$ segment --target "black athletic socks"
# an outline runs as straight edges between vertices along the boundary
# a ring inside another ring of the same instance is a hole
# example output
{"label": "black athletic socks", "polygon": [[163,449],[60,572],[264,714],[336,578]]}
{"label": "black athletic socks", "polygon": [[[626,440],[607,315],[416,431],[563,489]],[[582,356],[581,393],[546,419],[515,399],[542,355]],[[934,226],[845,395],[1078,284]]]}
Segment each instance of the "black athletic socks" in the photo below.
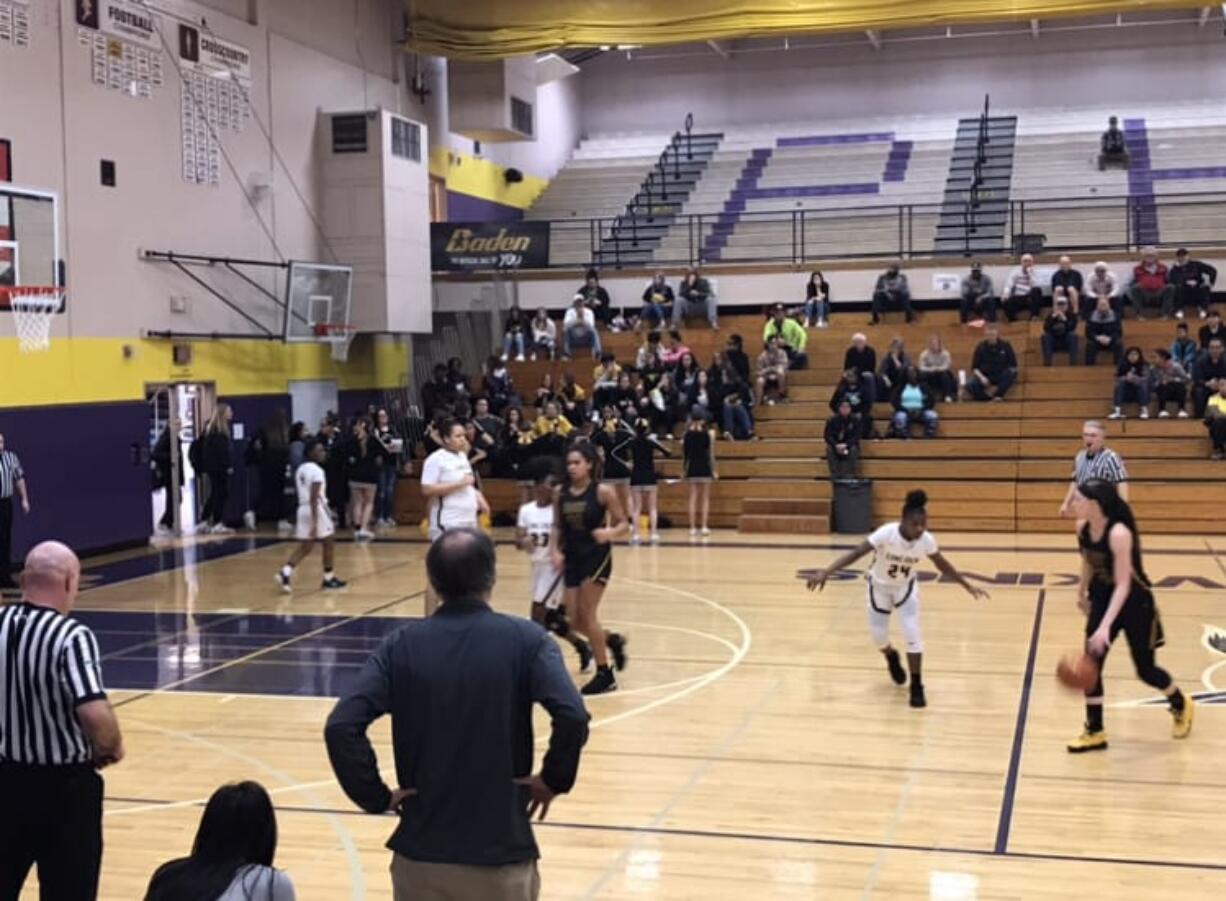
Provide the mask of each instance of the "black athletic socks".
{"label": "black athletic socks", "polygon": [[[1086,729],[1090,732],[1099,732],[1103,731],[1103,710],[1101,702],[1100,704],[1086,704]],[[1182,696],[1180,704],[1182,705]]]}
{"label": "black athletic socks", "polygon": [[903,685],[907,680],[907,675],[901,663],[900,654],[892,647],[885,650],[883,653],[885,657],[890,676],[893,682],[898,685]]}
{"label": "black athletic socks", "polygon": [[1174,693],[1168,696],[1168,702],[1172,711],[1176,713],[1182,712],[1185,706],[1185,700],[1184,696],[1180,690],[1176,689]]}

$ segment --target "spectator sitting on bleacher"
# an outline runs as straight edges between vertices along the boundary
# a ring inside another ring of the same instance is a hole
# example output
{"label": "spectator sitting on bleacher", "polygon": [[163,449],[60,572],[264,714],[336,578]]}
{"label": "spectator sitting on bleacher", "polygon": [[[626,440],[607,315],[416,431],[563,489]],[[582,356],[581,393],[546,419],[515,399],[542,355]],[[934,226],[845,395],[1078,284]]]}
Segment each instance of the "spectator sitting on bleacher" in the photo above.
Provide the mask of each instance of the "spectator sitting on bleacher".
{"label": "spectator sitting on bleacher", "polygon": [[1133,401],[1138,405],[1139,419],[1148,419],[1151,381],[1151,374],[1140,347],[1132,346],[1125,351],[1124,358],[1117,366],[1113,401],[1114,408],[1108,419],[1123,419],[1122,406]]}
{"label": "spectator sitting on bleacher", "polygon": [[757,363],[755,402],[760,406],[765,402],[772,405],[777,401],[787,402],[787,375],[789,364],[787,355],[780,343],[778,336],[771,336],[766,342],[765,348],[759,356]]}
{"label": "spectator sitting on bleacher", "polygon": [[725,350],[725,357],[732,368],[736,371],[742,382],[749,385],[750,363],[748,356],[744,351],[742,337],[738,334],[734,334],[729,337]]}
{"label": "spectator sitting on bleacher", "polygon": [[530,358],[535,361],[540,354],[547,360],[552,360],[556,352],[557,342],[557,326],[549,317],[544,307],[538,309],[530,324],[533,351]]}
{"label": "spectator sitting on bleacher", "polygon": [[566,446],[566,439],[575,429],[570,420],[562,416],[557,402],[551,400],[546,403],[534,422],[532,432],[535,441],[534,452],[550,456],[561,456]]}
{"label": "spectator sitting on bleacher", "polygon": [[996,321],[996,307],[997,303],[991,278],[983,270],[982,263],[975,261],[971,265],[969,274],[961,280],[960,320],[963,324],[973,320]]}
{"label": "spectator sitting on bleacher", "polygon": [[935,398],[931,390],[921,383],[918,372],[913,366],[908,366],[902,375],[902,379],[892,393],[891,402],[895,410],[892,421],[892,432],[894,437],[910,439],[910,425],[915,422],[922,422],[924,427],[924,438],[934,438],[939,417],[935,409]]}
{"label": "spectator sitting on bleacher", "polygon": [[696,417],[696,412],[701,410],[709,421],[715,421],[715,413],[719,406],[716,394],[716,386],[712,384],[708,370],[699,369],[693,383],[689,387],[685,396],[685,401],[692,417]]}
{"label": "spectator sitting on bleacher", "polygon": [[1149,246],[1142,249],[1142,260],[1133,268],[1132,281],[1128,290],[1128,299],[1138,320],[1143,320],[1146,305],[1160,304],[1162,316],[1169,319],[1173,313],[1175,294],[1175,286],[1168,281],[1168,268],[1159,260],[1156,248]]}
{"label": "spectator sitting on bleacher", "polygon": [[593,371],[592,390],[593,413],[599,412],[608,405],[614,403],[614,396],[623,369],[617,364],[614,353],[604,352],[601,357],[600,362]]}
{"label": "spectator sitting on bleacher", "polygon": [[1024,307],[1028,309],[1031,321],[1040,316],[1043,294],[1038,273],[1035,268],[1033,255],[1027,253],[1020,256],[1019,265],[1009,275],[1002,293],[1004,311],[1009,322],[1016,321],[1020,309]]}
{"label": "spectator sitting on bleacher", "polygon": [[842,367],[843,371],[852,370],[856,371],[861,382],[861,389],[870,407],[876,400],[876,354],[875,349],[868,345],[866,336],[862,333],[857,333],[852,336],[851,346],[846,350]]}
{"label": "spectator sitting on bleacher", "polygon": [[664,369],[663,356],[661,346],[661,333],[657,331],[649,331],[646,336],[644,344],[636,351],[635,364],[635,369],[642,377],[653,377]]}
{"label": "spectator sitting on bleacher", "polygon": [[779,337],[781,346],[789,359],[789,369],[800,370],[807,368],[808,358],[805,352],[807,337],[805,329],[793,319],[788,318],[783,304],[776,303],[764,328],[763,341],[767,341],[773,336]]}
{"label": "spectator sitting on bleacher", "polygon": [[661,358],[663,365],[666,369],[673,369],[685,354],[691,353],[690,349],[684,342],[679,331],[675,328],[668,331],[668,344],[661,347]]}
{"label": "spectator sitting on bleacher", "polygon": [[681,396],[677,389],[669,372],[664,372],[649,393],[651,406],[647,417],[652,425],[651,434],[663,437],[673,441],[676,425],[681,414],[680,406]]}
{"label": "spectator sitting on bleacher", "polygon": [[577,290],[577,296],[581,296],[585,304],[592,312],[596,321],[607,326],[613,316],[613,308],[610,297],[607,291],[599,282],[599,275],[596,269],[590,267],[586,272],[584,284]]}
{"label": "spectator sitting on bleacher", "polygon": [[878,324],[882,313],[893,308],[901,309],[905,314],[906,322],[911,323],[914,318],[911,295],[907,277],[901,270],[901,264],[893,263],[877,278],[872,299],[872,324]]}
{"label": "spectator sitting on bleacher", "polygon": [[634,380],[629,372],[623,371],[618,378],[617,388],[613,395],[613,405],[622,419],[629,425],[637,418],[635,403],[636,396]]}
{"label": "spectator sitting on bleacher", "polygon": [[1210,343],[1208,350],[1203,352],[1198,359],[1193,373],[1195,414],[1198,418],[1204,416],[1207,403],[1210,397],[1219,392],[1226,381],[1226,345],[1221,338],[1213,338]]}
{"label": "spectator sitting on bleacher", "polygon": [[513,381],[507,368],[506,362],[501,357],[491,356],[485,365],[482,383],[482,389],[494,414],[499,416],[507,405],[513,403],[519,404],[521,399],[515,394]]}
{"label": "spectator sitting on bleacher", "polygon": [[1158,402],[1158,418],[1169,418],[1168,404],[1175,404],[1178,418],[1187,418],[1188,414],[1185,408],[1187,397],[1187,386],[1189,375],[1182,365],[1175,361],[1167,350],[1159,348],[1153,352],[1151,371]]}
{"label": "spectator sitting on bleacher", "polygon": [[1110,270],[1105,262],[1096,262],[1092,274],[1085,284],[1085,302],[1081,304],[1082,316],[1088,321],[1093,314],[1099,299],[1106,298],[1117,316],[1122,316],[1122,305],[1119,299],[1119,289],[1118,280],[1114,272]]}
{"label": "spectator sitting on bleacher", "polygon": [[821,271],[813,271],[806,285],[805,301],[803,306],[804,326],[823,328],[828,327],[830,311],[830,288]]}
{"label": "spectator sitting on bleacher", "polygon": [[865,440],[873,436],[872,403],[866,395],[861,376],[854,368],[848,368],[843,374],[836,386],[829,403],[831,411],[837,412],[841,404],[846,403],[850,405],[851,411],[860,427],[860,434]]}
{"label": "spectator sitting on bleacher", "polygon": [[654,329],[671,320],[672,309],[675,298],[673,290],[667,281],[663,272],[657,272],[652,280],[645,289],[642,296],[643,305],[637,327],[646,324],[648,328]]}
{"label": "spectator sitting on bleacher", "polygon": [[522,362],[525,358],[525,344],[529,327],[528,319],[518,305],[514,305],[509,311],[504,326],[504,334],[502,360],[506,361],[514,350],[517,361]]}
{"label": "spectator sitting on bleacher", "polygon": [[1206,350],[1214,338],[1220,339],[1226,342],[1226,327],[1222,326],[1221,316],[1217,309],[1213,308],[1208,311],[1208,323],[1200,328],[1198,336],[1201,350]]}
{"label": "spectator sitting on bleacher", "polygon": [[904,342],[902,338],[897,337],[891,340],[887,353],[883,359],[877,376],[878,388],[876,396],[890,397],[897,386],[902,382],[905,371],[910,365],[910,360],[905,351]]}
{"label": "spectator sitting on bleacher", "polygon": [[1129,158],[1124,133],[1119,129],[1117,117],[1109,117],[1107,130],[1102,133],[1100,140],[1100,152],[1098,158],[1098,167],[1100,171],[1104,170],[1109,166],[1121,166],[1125,168],[1129,167]]}
{"label": "spectator sitting on bleacher", "polygon": [[1219,460],[1226,458],[1226,380],[1220,384],[1217,392],[1208,398],[1204,415],[1204,421],[1209,433],[1213,447],[1210,459]]}
{"label": "spectator sitting on bleacher", "polygon": [[735,440],[751,440],[756,438],[752,413],[749,408],[750,404],[750,390],[746,381],[742,379],[738,371],[729,361],[724,366],[721,376],[721,421],[726,439]]}
{"label": "spectator sitting on bleacher", "polygon": [[1181,366],[1190,378],[1193,373],[1200,350],[1198,344],[1189,337],[1189,331],[1186,323],[1179,323],[1176,327],[1176,336],[1170,348],[1170,354],[1175,362]]}
{"label": "spectator sitting on bleacher", "polygon": [[454,395],[447,377],[447,366],[442,363],[434,365],[432,378],[421,388],[421,395],[423,414],[428,421],[433,419],[438,408],[442,406],[449,406],[454,403]]}
{"label": "spectator sitting on bleacher", "polygon": [[1072,267],[1072,260],[1067,256],[1060,256],[1058,263],[1058,269],[1051,275],[1052,299],[1061,296],[1065,297],[1068,302],[1068,309],[1075,318],[1080,312],[1080,302],[1083,292],[1083,278],[1081,273]]}
{"label": "spectator sitting on bleacher", "polygon": [[563,319],[563,358],[569,360],[572,356],[575,347],[590,347],[593,358],[599,358],[602,352],[601,340],[596,325],[596,320],[592,310],[586,307],[583,294],[576,294]]}
{"label": "spectator sitting on bleacher", "polygon": [[1122,327],[1119,317],[1112,308],[1109,297],[1099,295],[1095,308],[1086,324],[1086,352],[1085,365],[1095,366],[1098,353],[1104,351],[1111,351],[1114,363],[1119,364],[1122,350]]}
{"label": "spectator sitting on bleacher", "polygon": [[536,390],[534,401],[533,403],[538,412],[543,409],[546,404],[551,401],[556,401],[557,397],[557,387],[554,382],[553,375],[547,370],[542,373],[541,383]]}
{"label": "spectator sitting on bleacher", "polygon": [[1009,389],[1016,380],[1018,373],[1018,364],[1015,352],[1010,343],[1000,338],[998,326],[992,324],[985,327],[985,337],[975,350],[972,363],[972,376],[968,381],[968,387],[973,398],[980,401],[1003,401]]}
{"label": "spectator sitting on bleacher", "polygon": [[831,479],[854,478],[858,475],[858,462],[861,425],[853,415],[852,406],[849,400],[845,397],[838,402],[833,416],[828,418],[824,430],[824,436],[829,473]]}
{"label": "spectator sitting on bleacher", "polygon": [[707,278],[703,277],[697,268],[690,268],[677,291],[677,298],[673,306],[673,327],[679,327],[687,315],[694,312],[705,311],[708,321],[713,329],[718,329],[717,306],[717,299]]}
{"label": "spectator sitting on bleacher", "polygon": [[942,339],[937,333],[930,337],[927,347],[921,354],[919,360],[920,379],[944,399],[944,403],[951,403],[957,391],[957,381],[952,369],[952,360],[949,351],[944,347]]}
{"label": "spectator sitting on bleacher", "polygon": [[1190,259],[1186,248],[1179,248],[1175,255],[1175,263],[1168,272],[1168,278],[1176,293],[1176,317],[1182,319],[1186,307],[1196,305],[1200,319],[1207,318],[1213,288],[1217,275],[1217,269],[1202,261]]}
{"label": "spectator sitting on bleacher", "polygon": [[678,390],[683,394],[688,393],[691,387],[696,380],[697,374],[703,370],[698,364],[692,352],[686,351],[672,371],[674,382]]}
{"label": "spectator sitting on bleacher", "polygon": [[587,392],[577,382],[573,373],[568,371],[562,374],[562,383],[558,393],[558,401],[566,418],[577,428],[582,428],[586,423],[588,411]]}
{"label": "spectator sitting on bleacher", "polygon": [[1053,310],[1045,320],[1041,343],[1044,366],[1051,366],[1054,352],[1058,350],[1068,352],[1070,365],[1077,365],[1078,340],[1075,333],[1077,322],[1076,316],[1070,312],[1068,299],[1062,295],[1055,295],[1053,302]]}

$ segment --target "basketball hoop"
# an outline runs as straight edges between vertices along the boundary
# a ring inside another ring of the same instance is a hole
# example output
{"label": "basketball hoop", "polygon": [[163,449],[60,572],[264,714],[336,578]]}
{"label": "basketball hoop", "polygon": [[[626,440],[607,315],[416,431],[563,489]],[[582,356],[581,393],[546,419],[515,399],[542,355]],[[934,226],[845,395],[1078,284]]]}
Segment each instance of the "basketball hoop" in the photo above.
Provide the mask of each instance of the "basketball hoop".
{"label": "basketball hoop", "polygon": [[357,334],[357,327],[347,323],[316,322],[313,326],[316,336],[323,342],[331,345],[331,355],[333,360],[339,362],[347,362],[351,345]]}
{"label": "basketball hoop", "polygon": [[19,349],[23,353],[43,352],[49,349],[51,341],[50,336],[51,327],[54,317],[62,307],[64,293],[62,289],[54,287],[17,287],[8,290],[9,306],[13,316]]}

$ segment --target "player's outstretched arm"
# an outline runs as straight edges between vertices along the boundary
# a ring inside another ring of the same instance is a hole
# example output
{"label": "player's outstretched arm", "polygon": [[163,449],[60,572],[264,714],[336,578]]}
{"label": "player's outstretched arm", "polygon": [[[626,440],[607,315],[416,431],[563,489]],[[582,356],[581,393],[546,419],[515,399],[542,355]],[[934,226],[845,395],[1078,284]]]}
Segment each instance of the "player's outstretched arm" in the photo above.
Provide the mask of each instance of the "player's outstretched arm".
{"label": "player's outstretched arm", "polygon": [[807,587],[810,591],[823,589],[830,574],[840,571],[870,553],[873,549],[871,544],[866,540],[852,550],[845,553],[836,559],[825,568],[818,570],[806,580]]}
{"label": "player's outstretched arm", "polygon": [[987,591],[971,584],[939,551],[929,556],[942,575],[952,579],[960,585],[973,597],[977,599],[987,599],[991,596]]}

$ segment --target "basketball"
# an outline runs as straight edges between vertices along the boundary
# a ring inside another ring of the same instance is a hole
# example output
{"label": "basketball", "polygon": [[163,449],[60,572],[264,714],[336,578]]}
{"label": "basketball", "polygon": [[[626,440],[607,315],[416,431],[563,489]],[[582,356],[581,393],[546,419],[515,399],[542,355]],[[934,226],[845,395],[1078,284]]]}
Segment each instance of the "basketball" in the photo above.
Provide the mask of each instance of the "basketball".
{"label": "basketball", "polygon": [[1069,652],[1063,656],[1057,667],[1056,674],[1061,683],[1070,690],[1083,691],[1092,687],[1095,683],[1099,674],[1099,666],[1093,658],[1082,652]]}

